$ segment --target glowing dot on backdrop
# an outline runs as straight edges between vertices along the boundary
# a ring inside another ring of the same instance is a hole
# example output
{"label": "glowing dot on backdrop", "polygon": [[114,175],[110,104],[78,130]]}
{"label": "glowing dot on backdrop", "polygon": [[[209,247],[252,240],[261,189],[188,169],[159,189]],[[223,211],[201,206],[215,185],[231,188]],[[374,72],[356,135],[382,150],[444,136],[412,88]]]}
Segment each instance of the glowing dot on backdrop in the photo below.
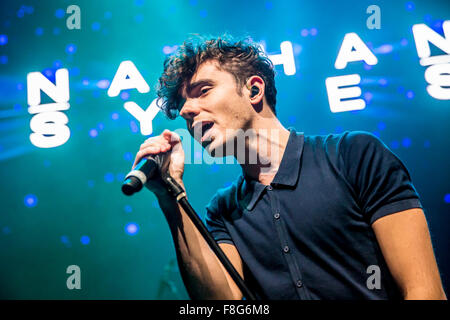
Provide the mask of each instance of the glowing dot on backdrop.
{"label": "glowing dot on backdrop", "polygon": [[6,45],[8,43],[8,39],[7,35],[2,34],[1,36],[0,34],[0,45]]}
{"label": "glowing dot on backdrop", "polygon": [[132,223],[128,223],[125,227],[125,232],[129,235],[134,235],[139,231],[139,227],[136,223],[130,222]]}
{"label": "glowing dot on backdrop", "polygon": [[76,45],[72,44],[68,44],[66,47],[66,51],[68,54],[72,54],[76,52],[77,48]]}
{"label": "glowing dot on backdrop", "polygon": [[31,194],[27,194],[29,195],[26,195],[24,200],[25,206],[30,207],[35,207],[37,204],[38,200],[36,196],[37,195]]}
{"label": "glowing dot on backdrop", "polygon": [[130,152],[126,152],[124,155],[124,159],[128,161],[130,161],[134,160],[134,155]]}
{"label": "glowing dot on backdrop", "polygon": [[90,243],[90,239],[89,236],[85,235],[84,235],[80,238],[80,242],[84,245],[88,245]]}
{"label": "glowing dot on backdrop", "polygon": [[38,37],[39,36],[43,35],[44,31],[43,28],[39,27],[37,29],[36,27],[35,33]]}
{"label": "glowing dot on backdrop", "polygon": [[59,18],[57,19],[62,19],[65,15],[65,10],[64,10],[60,8],[56,10],[55,13],[55,17]]}
{"label": "glowing dot on backdrop", "polygon": [[112,173],[106,173],[104,177],[105,182],[110,183],[112,183],[114,180],[114,174]]}
{"label": "glowing dot on backdrop", "polygon": [[450,203],[450,193],[448,194],[446,194],[444,198],[444,200],[446,203]]}
{"label": "glowing dot on backdrop", "polygon": [[92,30],[96,31],[100,30],[101,26],[102,25],[98,22],[93,22],[91,28],[92,26]]}
{"label": "glowing dot on backdrop", "polygon": [[90,137],[94,138],[98,136],[98,131],[95,129],[91,129],[89,132]]}
{"label": "glowing dot on backdrop", "polygon": [[412,142],[412,140],[411,139],[406,137],[406,138],[403,139],[402,142],[403,147],[408,148],[411,146]]}

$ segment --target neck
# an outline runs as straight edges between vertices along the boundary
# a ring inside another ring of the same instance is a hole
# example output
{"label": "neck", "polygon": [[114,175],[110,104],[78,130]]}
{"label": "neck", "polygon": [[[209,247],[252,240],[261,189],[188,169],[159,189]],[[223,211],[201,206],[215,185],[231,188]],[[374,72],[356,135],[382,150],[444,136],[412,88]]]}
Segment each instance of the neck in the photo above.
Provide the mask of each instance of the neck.
{"label": "neck", "polygon": [[237,153],[236,159],[240,164],[244,174],[249,177],[256,180],[265,185],[269,185],[272,181],[279,168],[290,134],[288,130],[283,127],[276,117],[259,119],[251,125],[245,141],[245,157],[241,156]]}

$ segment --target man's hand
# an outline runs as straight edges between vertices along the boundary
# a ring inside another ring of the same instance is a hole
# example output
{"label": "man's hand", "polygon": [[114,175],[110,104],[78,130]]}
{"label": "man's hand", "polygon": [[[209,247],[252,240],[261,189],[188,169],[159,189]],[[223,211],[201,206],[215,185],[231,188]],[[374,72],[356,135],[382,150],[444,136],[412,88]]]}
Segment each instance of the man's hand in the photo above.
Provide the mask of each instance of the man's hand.
{"label": "man's hand", "polygon": [[[166,153],[169,158],[167,167],[161,169],[169,172],[169,173],[178,183],[182,185],[182,179],[184,171],[184,163],[185,157],[180,138],[177,134],[166,129],[158,136],[152,137],[148,139],[140,146],[140,150],[137,152],[133,166],[133,169],[142,159],[151,155],[156,155]],[[146,187],[158,196],[167,194],[167,190],[163,183],[161,176],[157,179],[151,179],[146,183]]]}

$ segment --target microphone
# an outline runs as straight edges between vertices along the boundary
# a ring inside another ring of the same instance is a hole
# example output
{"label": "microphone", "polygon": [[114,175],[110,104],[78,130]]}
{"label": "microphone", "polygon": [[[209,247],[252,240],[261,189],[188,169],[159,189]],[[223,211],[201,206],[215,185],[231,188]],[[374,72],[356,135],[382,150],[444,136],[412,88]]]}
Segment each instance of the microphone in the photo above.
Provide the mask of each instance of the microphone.
{"label": "microphone", "polygon": [[136,165],[134,169],[127,174],[121,188],[124,194],[130,196],[137,192],[141,190],[147,181],[153,179],[159,175],[160,175],[162,165],[166,157],[164,157],[165,153],[154,156],[149,156],[146,158],[141,159],[141,161]]}

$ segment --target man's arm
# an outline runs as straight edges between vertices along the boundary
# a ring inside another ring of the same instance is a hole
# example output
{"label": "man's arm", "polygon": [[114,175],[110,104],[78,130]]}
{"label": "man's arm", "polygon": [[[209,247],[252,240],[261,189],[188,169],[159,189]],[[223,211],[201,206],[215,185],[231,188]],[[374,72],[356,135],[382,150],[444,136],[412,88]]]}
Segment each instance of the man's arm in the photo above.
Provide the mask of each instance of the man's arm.
{"label": "man's arm", "polygon": [[[163,197],[159,196],[158,199],[160,206],[164,213],[169,224],[175,247],[181,275],[187,290],[192,299],[223,299],[230,300],[232,299],[241,300],[243,296],[240,290],[234,282],[222,264],[210,248],[187,214],[177,202],[171,196]],[[220,243],[219,245],[240,275],[243,277],[243,272],[242,261],[238,252],[234,245],[224,243]]]}
{"label": "man's arm", "polygon": [[385,216],[375,221],[372,226],[383,254],[391,273],[399,286],[403,293],[404,299],[411,300],[424,300],[428,299],[437,300],[446,299],[434,254],[426,219],[423,210],[419,208],[414,208]]}

